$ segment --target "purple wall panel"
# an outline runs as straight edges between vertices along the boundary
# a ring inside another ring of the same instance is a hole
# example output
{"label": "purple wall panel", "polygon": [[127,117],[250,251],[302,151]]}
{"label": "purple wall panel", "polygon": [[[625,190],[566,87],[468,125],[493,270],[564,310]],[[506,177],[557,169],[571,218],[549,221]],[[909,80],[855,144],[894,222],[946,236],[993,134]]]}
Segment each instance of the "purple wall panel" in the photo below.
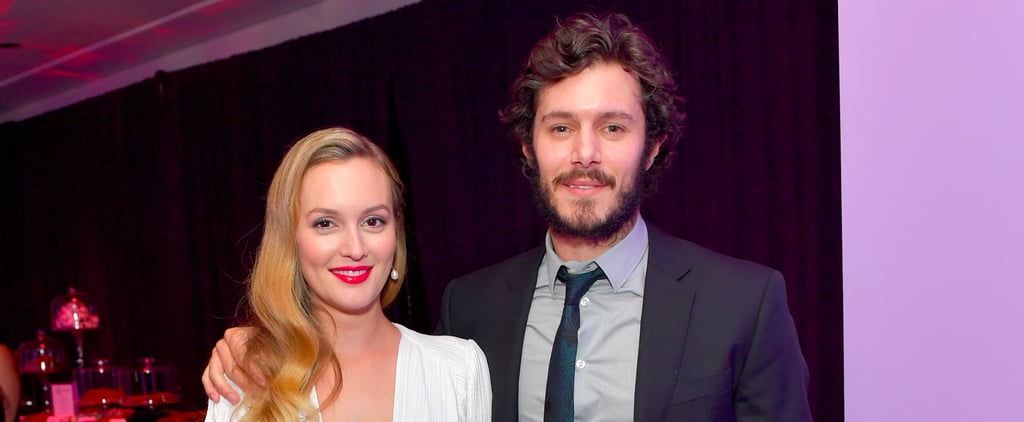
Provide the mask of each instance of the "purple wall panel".
{"label": "purple wall panel", "polygon": [[1024,328],[1024,136],[1020,124],[1024,117],[1024,6],[1013,0],[974,1],[872,0],[839,3],[842,149],[846,419],[850,421],[903,421],[1024,420],[1020,395],[1024,390],[1024,361],[1020,353]]}

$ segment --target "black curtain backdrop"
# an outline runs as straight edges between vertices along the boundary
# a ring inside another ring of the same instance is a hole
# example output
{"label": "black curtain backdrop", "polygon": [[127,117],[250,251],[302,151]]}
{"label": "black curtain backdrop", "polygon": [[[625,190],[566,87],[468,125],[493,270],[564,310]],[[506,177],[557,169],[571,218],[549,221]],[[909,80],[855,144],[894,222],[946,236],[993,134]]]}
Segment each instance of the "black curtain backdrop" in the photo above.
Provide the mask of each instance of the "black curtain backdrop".
{"label": "black curtain backdrop", "polygon": [[[779,268],[786,276],[791,309],[811,372],[810,399],[817,420],[843,419],[842,308],[838,92],[837,3],[793,0],[537,1],[428,0],[387,14],[257,51],[176,72],[162,72],[129,87],[24,121],[0,125],[0,195],[5,199],[0,226],[0,340],[13,347],[49,325],[48,302],[71,285],[89,293],[100,309],[102,329],[85,334],[87,358],[108,357],[124,365],[148,355],[179,369],[186,406],[206,406],[198,378],[216,339],[242,316],[237,311],[260,236],[266,187],[287,146],[314,129],[343,124],[373,138],[393,156],[408,186],[412,269],[403,294],[388,312],[393,319],[419,331],[431,332],[444,287],[450,279],[538,245],[545,230],[519,168],[518,152],[496,114],[509,98],[509,88],[529,49],[561,18],[578,11],[623,11],[652,34],[676,72],[688,105],[687,131],[655,194],[643,205],[645,220],[674,234],[732,255]],[[71,336],[55,334],[70,346]]]}

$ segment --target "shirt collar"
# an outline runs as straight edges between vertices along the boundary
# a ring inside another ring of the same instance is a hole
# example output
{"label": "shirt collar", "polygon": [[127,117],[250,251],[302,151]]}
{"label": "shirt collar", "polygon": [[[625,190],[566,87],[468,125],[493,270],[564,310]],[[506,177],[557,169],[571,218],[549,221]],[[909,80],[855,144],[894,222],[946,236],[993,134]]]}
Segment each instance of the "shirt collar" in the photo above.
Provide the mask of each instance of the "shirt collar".
{"label": "shirt collar", "polygon": [[[646,224],[639,214],[636,223],[626,236],[594,260],[585,262],[577,261],[564,261],[554,253],[550,232],[545,235],[545,254],[542,272],[546,277],[538,279],[537,287],[549,286],[553,295],[558,269],[563,265],[567,266],[570,272],[576,273],[585,271],[585,267],[595,262],[600,266],[607,276],[614,292],[618,293],[626,283],[627,279],[640,263],[647,250],[649,240]],[[642,296],[642,286],[639,292],[626,286],[626,290]]]}

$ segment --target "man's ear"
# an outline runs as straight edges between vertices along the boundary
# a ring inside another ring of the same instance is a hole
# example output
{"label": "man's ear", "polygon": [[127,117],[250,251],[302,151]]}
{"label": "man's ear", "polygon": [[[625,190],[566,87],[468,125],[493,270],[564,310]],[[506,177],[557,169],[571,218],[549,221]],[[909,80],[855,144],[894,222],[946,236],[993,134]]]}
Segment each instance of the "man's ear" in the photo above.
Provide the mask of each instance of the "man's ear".
{"label": "man's ear", "polygon": [[653,164],[654,160],[657,156],[660,151],[661,146],[667,138],[667,135],[663,135],[655,141],[653,146],[650,149],[649,153],[645,167],[646,170],[650,170]]}
{"label": "man's ear", "polygon": [[521,147],[521,151],[523,155],[523,159],[527,166],[534,168],[536,167],[536,162],[535,155],[531,146],[525,141],[520,142]]}

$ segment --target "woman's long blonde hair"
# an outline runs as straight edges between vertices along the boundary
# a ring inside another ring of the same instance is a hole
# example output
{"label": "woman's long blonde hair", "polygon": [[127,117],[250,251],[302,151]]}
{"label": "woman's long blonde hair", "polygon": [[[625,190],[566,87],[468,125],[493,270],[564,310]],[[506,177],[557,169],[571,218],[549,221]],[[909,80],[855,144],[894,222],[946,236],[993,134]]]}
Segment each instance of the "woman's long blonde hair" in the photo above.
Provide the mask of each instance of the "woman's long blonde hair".
{"label": "woman's long blonde hair", "polygon": [[258,371],[266,381],[264,388],[246,395],[245,400],[248,410],[242,421],[272,421],[299,420],[300,414],[313,421],[318,411],[309,399],[310,392],[322,372],[329,369],[334,372],[337,383],[321,406],[335,399],[340,392],[342,376],[339,362],[313,315],[322,305],[312,296],[299,267],[295,239],[300,188],[303,177],[310,168],[318,163],[362,157],[372,159],[390,177],[397,238],[393,267],[399,275],[397,280],[389,278],[382,290],[380,299],[382,306],[387,307],[398,294],[407,271],[407,256],[404,214],[403,184],[394,166],[382,150],[365,137],[345,128],[330,128],[311,133],[293,145],[283,159],[274,176],[268,192],[264,233],[249,284],[248,301],[254,316],[255,334],[248,340],[245,361],[254,363],[250,369]]}

